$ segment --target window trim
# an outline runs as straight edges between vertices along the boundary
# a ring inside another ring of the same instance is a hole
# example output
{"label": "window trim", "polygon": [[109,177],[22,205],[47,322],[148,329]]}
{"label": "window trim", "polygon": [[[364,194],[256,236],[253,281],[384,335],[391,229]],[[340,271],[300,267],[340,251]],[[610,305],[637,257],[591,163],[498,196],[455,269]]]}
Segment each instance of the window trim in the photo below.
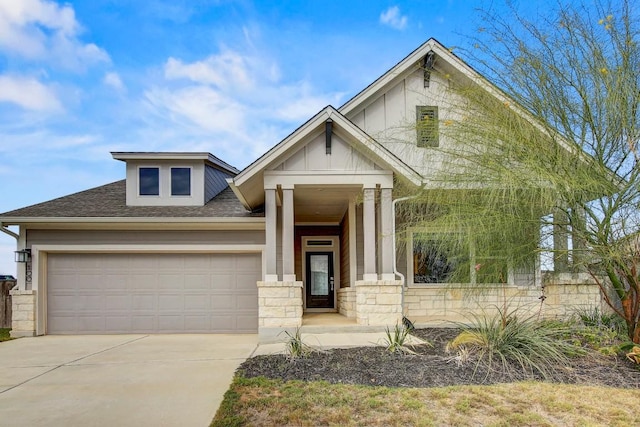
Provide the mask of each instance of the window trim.
{"label": "window trim", "polygon": [[[170,190],[169,194],[173,199],[173,197],[182,198],[192,197],[193,193],[193,168],[190,166],[174,166],[169,166],[169,182]],[[189,170],[189,194],[173,194],[173,169],[185,169]]]}
{"label": "window trim", "polygon": [[[137,168],[137,191],[138,197],[151,198],[157,198],[161,197],[162,191],[162,168],[158,165],[139,165]],[[153,169],[157,170],[158,174],[158,190],[157,194],[142,194],[142,190],[141,186],[142,182],[140,173],[142,169]]]}
{"label": "window trim", "polygon": [[[435,148],[439,147],[439,110],[438,106],[430,105],[418,105],[416,108],[416,123],[417,147],[422,148]],[[421,126],[421,122],[424,116],[422,112],[427,111],[433,112],[433,130],[430,131],[431,135],[425,134],[430,130],[425,127]]]}

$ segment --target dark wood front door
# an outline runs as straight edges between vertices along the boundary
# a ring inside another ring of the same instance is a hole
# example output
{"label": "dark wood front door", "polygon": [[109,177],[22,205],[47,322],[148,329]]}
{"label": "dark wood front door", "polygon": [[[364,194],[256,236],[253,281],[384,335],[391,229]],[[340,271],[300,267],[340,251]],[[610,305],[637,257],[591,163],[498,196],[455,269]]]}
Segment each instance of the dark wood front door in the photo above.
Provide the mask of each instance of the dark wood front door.
{"label": "dark wood front door", "polygon": [[334,277],[333,252],[306,252],[306,304],[307,308],[334,308]]}

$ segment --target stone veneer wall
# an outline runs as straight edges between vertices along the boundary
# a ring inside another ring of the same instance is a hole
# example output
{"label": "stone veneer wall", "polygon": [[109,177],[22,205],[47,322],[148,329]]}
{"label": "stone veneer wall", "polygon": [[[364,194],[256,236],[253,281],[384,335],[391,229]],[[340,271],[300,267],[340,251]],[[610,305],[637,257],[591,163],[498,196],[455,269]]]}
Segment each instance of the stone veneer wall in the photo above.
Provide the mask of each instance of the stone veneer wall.
{"label": "stone veneer wall", "polygon": [[36,306],[36,290],[11,290],[10,294],[12,298],[12,324],[11,337],[15,338],[20,337],[35,336],[36,332],[35,318]]}
{"label": "stone veneer wall", "polygon": [[266,282],[260,281],[256,283],[258,287],[259,328],[295,328],[301,326],[302,322],[303,305],[302,294],[302,281],[282,282]]}
{"label": "stone veneer wall", "polygon": [[338,301],[338,312],[348,318],[356,318],[356,294],[355,287],[347,287],[338,289],[337,297]]}
{"label": "stone veneer wall", "polygon": [[400,324],[402,317],[402,282],[397,280],[389,281],[356,281],[355,285],[356,291],[356,320],[359,325],[391,325]]}
{"label": "stone veneer wall", "polygon": [[[475,314],[493,314],[499,309],[503,309],[506,301],[508,311],[517,307],[521,310],[530,314],[540,313],[544,318],[565,318],[571,316],[576,310],[596,307],[603,310],[605,306],[598,287],[589,276],[582,274],[566,274],[550,274],[544,277],[544,286],[526,286],[500,285],[483,287],[481,291],[460,285],[439,286],[435,285],[411,286],[405,290],[404,299],[405,315],[414,322],[425,325],[436,325],[448,322],[466,322]],[[544,295],[544,302],[539,298]]]}

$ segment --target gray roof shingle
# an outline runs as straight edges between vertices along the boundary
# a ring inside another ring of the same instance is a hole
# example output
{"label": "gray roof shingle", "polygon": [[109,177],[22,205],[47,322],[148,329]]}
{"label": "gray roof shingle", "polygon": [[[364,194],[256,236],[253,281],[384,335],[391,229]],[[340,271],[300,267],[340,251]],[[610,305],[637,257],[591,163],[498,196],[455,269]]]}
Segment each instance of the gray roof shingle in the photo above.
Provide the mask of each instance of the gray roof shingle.
{"label": "gray roof shingle", "polygon": [[239,218],[264,217],[263,213],[253,213],[246,210],[236,197],[231,189],[227,188],[203,206],[126,206],[126,180],[122,180],[45,202],[7,212],[0,214],[0,221],[4,218],[68,218],[98,217],[147,218],[161,217],[165,218],[202,217],[216,217]]}

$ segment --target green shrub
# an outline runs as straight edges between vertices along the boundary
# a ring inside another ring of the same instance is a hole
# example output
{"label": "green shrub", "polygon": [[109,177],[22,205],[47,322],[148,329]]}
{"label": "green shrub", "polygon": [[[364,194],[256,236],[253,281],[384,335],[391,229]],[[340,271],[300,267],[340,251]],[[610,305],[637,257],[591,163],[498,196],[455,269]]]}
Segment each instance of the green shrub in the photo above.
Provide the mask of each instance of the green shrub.
{"label": "green shrub", "polygon": [[385,331],[386,336],[383,340],[384,344],[389,352],[393,353],[412,354],[416,354],[407,344],[407,339],[409,335],[410,329],[404,326],[401,326],[396,324],[394,328],[393,332],[387,327]]}
{"label": "green shrub", "polygon": [[303,342],[301,335],[300,329],[296,328],[295,332],[291,333],[288,331],[284,331],[288,338],[285,343],[285,352],[289,358],[293,360],[293,359],[305,357],[312,352],[312,348]]}
{"label": "green shrub", "polygon": [[613,331],[619,335],[626,336],[626,325],[623,319],[615,313],[604,313],[597,307],[587,307],[589,308],[576,309],[575,314],[580,320],[583,325],[587,327],[594,327],[602,329],[607,329]]}
{"label": "green shrub", "polygon": [[567,365],[569,356],[574,355],[580,352],[580,348],[576,346],[567,340],[569,328],[564,323],[539,320],[536,315],[519,316],[516,310],[508,312],[498,309],[496,315],[475,315],[471,317],[469,325],[460,325],[462,332],[447,345],[448,350],[454,350],[465,354],[469,357],[486,366],[488,370],[497,369],[510,373],[515,367],[528,374],[539,374],[546,378],[551,377],[553,372],[559,367]]}

